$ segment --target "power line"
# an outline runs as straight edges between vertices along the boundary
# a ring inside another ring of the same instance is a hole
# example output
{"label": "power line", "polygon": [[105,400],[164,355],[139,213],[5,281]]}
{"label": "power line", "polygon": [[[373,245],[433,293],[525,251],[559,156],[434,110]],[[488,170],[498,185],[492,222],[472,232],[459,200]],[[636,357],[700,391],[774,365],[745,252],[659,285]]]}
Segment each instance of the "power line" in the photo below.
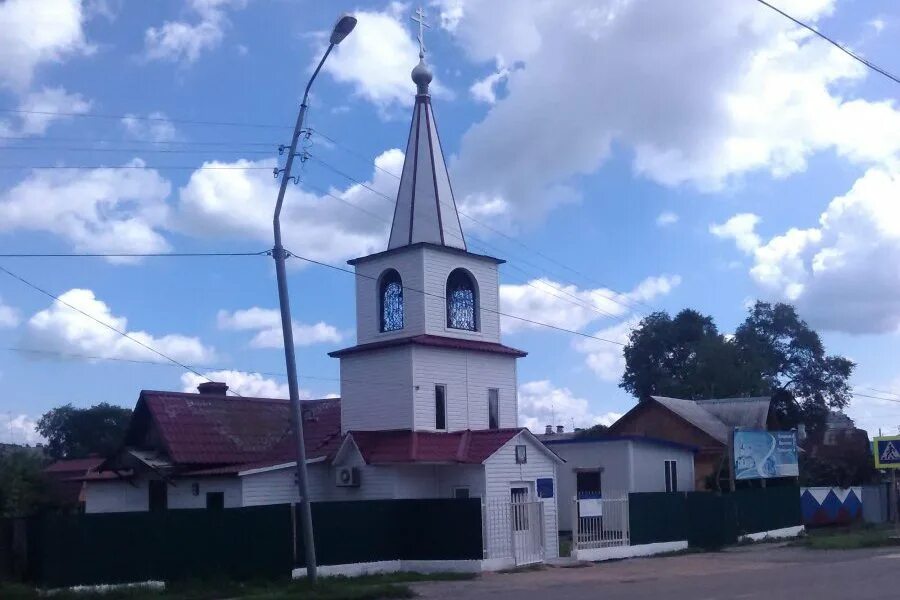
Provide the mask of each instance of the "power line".
{"label": "power line", "polygon": [[[39,142],[86,142],[100,144],[125,144],[172,145],[176,146],[180,145],[237,146],[277,146],[276,142],[268,141],[264,142],[235,140],[231,141],[214,141],[202,140],[198,141],[160,140],[125,139],[108,139],[85,137],[43,137],[38,138],[34,136],[0,136],[0,140],[9,140]],[[49,148],[56,148],[50,144]]]}
{"label": "power line", "polygon": [[[534,325],[544,327],[563,332],[620,346],[625,346],[624,343],[604,338],[546,323],[492,309],[485,307],[481,307],[481,310]],[[377,277],[370,276],[355,272],[345,268],[302,256],[289,251],[289,257],[293,257],[306,262],[370,280],[377,281]],[[443,300],[447,297],[404,285],[403,289],[418,293]]]}
{"label": "power line", "polygon": [[[17,280],[29,287],[42,294],[90,319],[112,331],[135,343],[151,352],[178,366],[199,376],[208,381],[213,381],[193,368],[139,340],[114,326],[88,313],[61,299],[57,296],[7,269],[0,264],[0,271]],[[235,396],[240,396],[240,394],[233,392]]]}
{"label": "power line", "polygon": [[848,48],[809,25],[795,18],[787,13],[764,0],[756,0],[761,4],[778,13],[796,24],[806,29],[834,46],[847,55],[874,71],[888,78],[896,83],[900,83],[900,78],[860,56],[856,54]]}
{"label": "power line", "polygon": [[214,166],[156,165],[0,165],[0,169],[9,170],[53,170],[57,169],[64,170],[98,169],[122,169],[145,170],[188,170],[192,171],[207,170],[236,170],[240,171],[255,170],[261,170],[272,171],[272,167],[248,166],[240,166],[226,165]]}
{"label": "power line", "polygon": [[54,150],[68,152],[97,152],[148,153],[185,154],[200,154],[214,151],[221,152],[247,154],[263,154],[270,155],[273,153],[269,150],[250,150],[241,148],[227,149],[222,148],[213,150],[207,149],[177,149],[139,148],[103,148],[52,146],[0,146],[0,151],[41,151]]}
{"label": "power line", "polygon": [[864,387],[861,389],[865,389],[879,393],[886,394],[900,398],[900,393],[895,392],[876,388],[868,387]]}
{"label": "power line", "polygon": [[44,111],[6,108],[0,108],[0,112],[5,113],[42,115],[47,116],[121,120],[126,118],[140,121],[172,123],[212,126],[225,126],[290,130],[291,127],[282,125],[227,121],[213,121],[160,117],[145,117],[134,115],[65,112],[59,111]]}
{"label": "power line", "polygon": [[187,257],[232,257],[255,256],[265,256],[271,254],[271,250],[265,250],[256,252],[200,252],[192,253],[188,252],[172,253],[6,253],[0,254],[0,258],[120,258],[170,257],[182,258]]}
{"label": "power line", "polygon": [[855,397],[861,397],[880,400],[900,403],[900,398],[888,398],[871,395],[863,394],[856,392],[850,392]]}

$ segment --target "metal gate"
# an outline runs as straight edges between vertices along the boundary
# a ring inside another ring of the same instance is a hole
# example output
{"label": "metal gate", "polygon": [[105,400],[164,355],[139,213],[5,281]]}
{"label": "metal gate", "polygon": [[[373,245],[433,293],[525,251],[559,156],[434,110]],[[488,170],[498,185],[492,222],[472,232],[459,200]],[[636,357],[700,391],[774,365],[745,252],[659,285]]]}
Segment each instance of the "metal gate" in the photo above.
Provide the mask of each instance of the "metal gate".
{"label": "metal gate", "polygon": [[613,547],[618,546],[628,546],[630,542],[629,513],[628,496],[617,498],[601,498],[594,496],[574,498],[573,515],[573,545],[576,550]]}
{"label": "metal gate", "polygon": [[484,503],[484,536],[485,558],[497,558],[512,559],[517,566],[542,562],[544,558],[545,535],[544,530],[544,508],[541,500],[513,502],[505,498],[491,498]]}

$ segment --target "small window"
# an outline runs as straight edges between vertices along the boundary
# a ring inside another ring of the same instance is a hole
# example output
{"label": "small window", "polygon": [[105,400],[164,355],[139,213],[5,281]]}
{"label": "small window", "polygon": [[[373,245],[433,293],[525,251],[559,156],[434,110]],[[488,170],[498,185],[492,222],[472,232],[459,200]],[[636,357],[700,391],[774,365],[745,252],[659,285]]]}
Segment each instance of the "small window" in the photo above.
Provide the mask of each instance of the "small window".
{"label": "small window", "polygon": [[666,492],[678,492],[677,477],[677,461],[673,460],[665,460],[665,476]]}
{"label": "small window", "polygon": [[470,488],[461,486],[462,487],[457,487],[453,488],[453,497],[456,499],[466,499],[470,498]]}
{"label": "small window", "polygon": [[528,510],[529,506],[527,503],[529,499],[528,487],[513,487],[510,491],[510,497],[513,515],[513,525],[515,531],[523,531],[528,530]]}
{"label": "small window", "polygon": [[576,486],[577,498],[582,499],[601,498],[602,492],[601,471],[597,469],[591,470],[580,470],[576,472]]}
{"label": "small window", "polygon": [[224,492],[206,492],[206,508],[209,510],[220,510],[224,509]]}
{"label": "small window", "polygon": [[442,385],[435,385],[435,429],[442,430],[447,430],[446,417],[446,386]]}
{"label": "small window", "polygon": [[451,272],[447,280],[446,289],[447,323],[448,328],[477,331],[477,296],[475,283],[473,278],[465,269],[457,269]]}
{"label": "small window", "polygon": [[379,293],[381,320],[380,331],[385,332],[403,329],[404,321],[403,290],[401,277],[395,269],[389,269],[383,273],[380,279]]}
{"label": "small window", "polygon": [[524,445],[515,445],[515,454],[516,464],[527,464],[527,447]]}
{"label": "small window", "polygon": [[495,388],[490,388],[488,391],[488,425],[489,429],[499,429],[499,390]]}
{"label": "small window", "polygon": [[162,480],[150,480],[148,483],[148,489],[149,511],[162,511],[167,509],[167,483]]}

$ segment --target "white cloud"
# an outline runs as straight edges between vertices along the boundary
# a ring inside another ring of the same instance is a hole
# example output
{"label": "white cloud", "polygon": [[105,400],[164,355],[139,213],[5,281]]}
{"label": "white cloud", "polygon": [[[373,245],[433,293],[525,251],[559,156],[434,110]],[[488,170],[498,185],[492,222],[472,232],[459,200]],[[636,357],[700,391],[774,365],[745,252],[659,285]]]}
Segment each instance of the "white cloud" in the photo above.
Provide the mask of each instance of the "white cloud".
{"label": "white cloud", "polygon": [[470,88],[470,93],[476,101],[484,102],[490,104],[495,104],[497,100],[496,92],[496,88],[508,79],[509,71],[501,57],[497,58],[496,71],[479,80],[475,81]]}
{"label": "white cloud", "polygon": [[[28,321],[24,335],[24,343],[27,347],[53,352],[111,358],[160,361],[160,356],[128,338],[61,303],[55,302],[50,307],[34,314]],[[176,360],[187,364],[204,362],[212,359],[216,354],[212,348],[204,345],[198,338],[177,334],[167,334],[158,337],[141,330],[129,331],[126,317],[114,315],[108,305],[96,297],[92,290],[74,288],[59,296],[60,300],[139,341]]]}
{"label": "white cloud", "polygon": [[190,0],[189,6],[199,19],[193,24],[185,21],[168,21],[159,27],[150,27],[145,32],[145,57],[149,60],[167,60],[177,62],[193,63],[198,59],[202,52],[213,49],[219,45],[224,37],[224,30],[229,24],[226,12],[230,9],[240,9],[246,7],[246,0]]}
{"label": "white cloud", "polygon": [[[409,106],[414,102],[415,87],[409,76],[418,59],[418,44],[405,25],[407,18],[407,6],[393,1],[384,12],[370,11],[355,11],[358,23],[352,34],[333,51],[324,68],[336,81],[353,85],[355,94],[371,102],[383,113],[393,105]],[[447,95],[436,76],[430,87],[432,94]],[[316,64],[322,52],[315,52]]]}
{"label": "white cloud", "polygon": [[36,431],[37,422],[26,414],[20,414],[15,416],[9,415],[5,422],[0,421],[0,442],[5,443],[23,445],[34,445],[45,441],[43,437]]}
{"label": "white cloud", "polygon": [[617,382],[623,374],[626,366],[622,344],[626,344],[632,330],[640,323],[639,317],[633,316],[627,320],[607,328],[595,332],[593,336],[610,342],[587,338],[574,341],[573,345],[576,350],[585,355],[586,364],[602,381]]}
{"label": "white cloud", "polygon": [[17,326],[20,320],[18,311],[14,308],[8,305],[4,304],[2,297],[0,297],[0,329],[5,328],[12,328]]}
{"label": "white cloud", "polygon": [[[442,3],[458,42],[475,62],[493,61],[498,54],[518,67],[507,76],[505,97],[492,106],[486,117],[466,131],[453,165],[458,198],[465,206],[503,198],[510,213],[521,219],[535,218],[556,204],[581,199],[573,188],[579,175],[593,173],[607,159],[614,143],[631,151],[635,172],[665,185],[689,184],[705,191],[719,190],[744,174],[763,170],[778,178],[803,169],[810,154],[831,149],[856,162],[880,163],[896,155],[900,146],[900,115],[893,101],[874,102],[843,97],[839,92],[864,80],[866,69],[834,48],[756,3],[729,3],[726,11],[714,0],[688,0],[684,2],[567,0],[522,3],[509,0],[455,0]],[[812,23],[833,10],[834,0],[783,3],[786,9]],[[496,14],[504,14],[504,27],[496,27]],[[515,161],[496,161],[496,156],[517,156]]]}
{"label": "white cloud", "polygon": [[[342,200],[305,191],[302,186],[289,185],[282,215],[282,226],[285,247],[296,254],[323,261],[336,261],[380,251],[386,247],[389,224],[393,213],[393,201],[380,196],[360,185],[355,184],[343,190],[333,189],[328,191]],[[178,216],[173,221],[180,230],[191,235],[220,239],[224,236],[254,240],[268,245],[272,244],[272,212],[279,183],[273,179],[271,170],[276,164],[273,159],[258,161],[240,160],[233,163],[206,162],[203,166],[230,167],[266,167],[258,170],[227,169],[194,171],[185,187],[180,188]],[[367,185],[390,198],[395,198],[398,181],[383,171],[394,173],[401,171],[404,156],[400,150],[392,149],[375,158],[375,164],[384,171],[376,169]],[[292,259],[298,267],[303,264],[299,259]],[[361,211],[347,206],[343,202],[357,206]]]}
{"label": "white cloud", "polygon": [[[544,278],[532,280],[526,285],[505,284],[500,286],[500,301],[502,311],[507,313],[563,328],[579,330],[591,323],[600,319],[620,316],[630,311],[636,303],[646,302],[667,294],[680,284],[681,278],[675,274],[655,277],[648,277],[628,293],[621,293],[605,288],[582,290],[573,285],[566,285]],[[501,317],[501,325],[505,334],[520,330],[540,327],[521,320]]]}
{"label": "white cloud", "polygon": [[659,214],[655,222],[658,227],[667,227],[676,224],[679,220],[679,215],[671,211],[665,211]]}
{"label": "white cloud", "polygon": [[747,253],[751,253],[757,249],[761,244],[761,240],[755,229],[760,220],[757,215],[750,213],[741,213],[732,217],[722,224],[714,224],[709,227],[709,231],[715,236],[721,239],[732,239],[740,250]]}
{"label": "white cloud", "polygon": [[[256,332],[250,343],[253,348],[283,348],[283,340],[280,311],[276,309],[265,309],[257,307],[231,312],[220,310],[217,316],[218,325],[221,330],[252,331]],[[341,341],[342,337],[339,331],[333,326],[320,321],[314,324],[303,324],[294,322],[293,329],[295,346],[308,346],[320,343],[336,343]]]}
{"label": "white cloud", "polygon": [[[118,253],[161,252],[169,249],[169,245],[159,230],[168,217],[168,207],[165,201],[170,192],[170,183],[152,169],[134,168],[114,169],[102,168],[92,169],[35,170],[20,183],[0,195],[0,231],[24,230],[49,232],[64,238],[78,251]],[[135,159],[125,165],[144,167],[143,161]]]}
{"label": "white cloud", "polygon": [[136,115],[130,113],[121,119],[121,123],[127,136],[134,139],[142,141],[159,142],[168,142],[176,139],[177,135],[176,129],[173,123],[161,112],[156,111],[148,114],[146,118],[142,118]]}
{"label": "white cloud", "polygon": [[567,388],[556,388],[548,379],[524,383],[519,386],[519,426],[526,427],[536,434],[544,433],[545,425],[552,425],[555,431],[557,425],[563,425],[569,432],[574,427],[586,428],[597,424],[609,425],[622,415],[614,412],[596,413],[587,399],[577,397]]}
{"label": "white cloud", "polygon": [[[879,333],[900,331],[900,271],[888,266],[900,263],[900,170],[883,168],[871,168],[855,182],[849,192],[832,200],[819,218],[817,226],[804,229],[792,228],[765,241],[754,231],[758,218],[751,215],[737,215],[719,229],[719,236],[734,238],[740,249],[752,257],[751,277],[769,297],[794,303],[803,316],[815,326],[853,333]],[[740,218],[741,226],[733,225]]]}
{"label": "white cloud", "polygon": [[6,0],[0,3],[0,62],[0,85],[20,92],[30,86],[37,67],[44,63],[61,62],[68,56],[93,53],[93,48],[85,38],[83,27],[87,16],[81,0]]}
{"label": "white cloud", "polygon": [[19,122],[15,124],[7,122],[4,127],[8,134],[19,136],[43,136],[53,122],[70,119],[70,115],[84,114],[90,111],[91,102],[84,99],[79,93],[71,94],[61,87],[44,87],[41,91],[29,93],[22,98],[19,105],[19,110],[24,111],[16,115]]}
{"label": "white cloud", "polygon": [[[268,398],[289,398],[289,391],[287,383],[281,383],[257,373],[232,370],[222,370],[204,373],[205,377],[201,377],[193,373],[185,373],[180,377],[184,392],[196,392],[199,384],[208,381],[224,382],[228,384],[230,391],[242,396]],[[308,390],[300,389],[300,399],[309,399],[313,397]]]}

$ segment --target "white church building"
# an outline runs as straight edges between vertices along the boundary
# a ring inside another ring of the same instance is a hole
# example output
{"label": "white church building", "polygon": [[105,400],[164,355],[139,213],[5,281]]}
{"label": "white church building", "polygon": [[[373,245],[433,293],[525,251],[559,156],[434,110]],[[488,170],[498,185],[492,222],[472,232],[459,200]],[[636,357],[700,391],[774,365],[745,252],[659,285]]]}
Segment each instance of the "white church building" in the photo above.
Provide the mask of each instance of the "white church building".
{"label": "white church building", "polygon": [[[499,259],[468,252],[455,202],[429,94],[430,72],[422,60],[412,73],[417,94],[387,250],[348,261],[356,269],[356,345],[329,353],[340,361],[341,398],[304,401],[303,420],[312,501],[476,497],[483,498],[486,554],[499,553],[525,535],[545,558],[558,556],[556,467],[563,461],[525,428],[518,428],[517,361],[527,353],[502,344],[499,315]],[[189,508],[224,508],[298,502],[287,401],[226,396],[227,384],[202,383],[198,393],[142,391],[123,448],[85,481],[85,509],[88,513]],[[496,519],[515,519],[513,526],[494,527]],[[511,516],[517,505],[529,515]]]}

